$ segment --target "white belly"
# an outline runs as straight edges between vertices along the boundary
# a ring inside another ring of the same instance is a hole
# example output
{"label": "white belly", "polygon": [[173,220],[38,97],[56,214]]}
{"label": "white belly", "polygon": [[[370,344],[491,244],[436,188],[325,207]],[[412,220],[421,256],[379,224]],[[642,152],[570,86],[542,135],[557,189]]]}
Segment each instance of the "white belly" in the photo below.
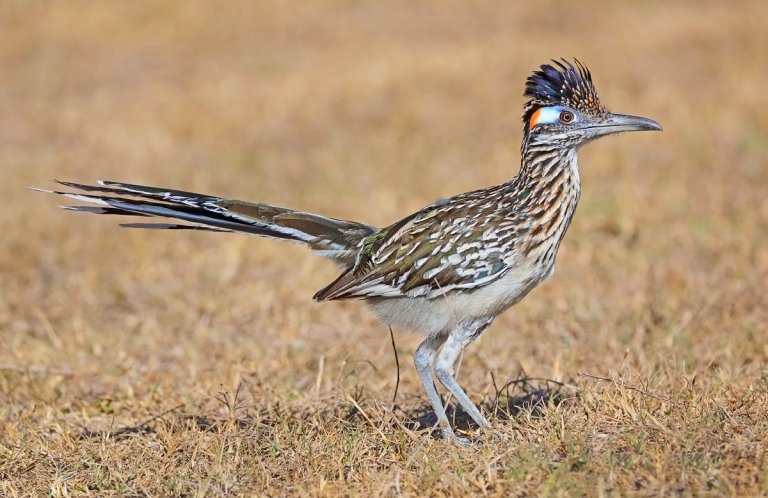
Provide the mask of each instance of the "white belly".
{"label": "white belly", "polygon": [[551,269],[531,268],[526,266],[511,270],[500,279],[475,290],[453,293],[430,299],[422,297],[414,298],[403,297],[374,299],[369,301],[369,305],[382,321],[393,328],[405,329],[429,335],[451,330],[464,320],[486,317],[494,317],[518,302],[539,283],[551,274]]}

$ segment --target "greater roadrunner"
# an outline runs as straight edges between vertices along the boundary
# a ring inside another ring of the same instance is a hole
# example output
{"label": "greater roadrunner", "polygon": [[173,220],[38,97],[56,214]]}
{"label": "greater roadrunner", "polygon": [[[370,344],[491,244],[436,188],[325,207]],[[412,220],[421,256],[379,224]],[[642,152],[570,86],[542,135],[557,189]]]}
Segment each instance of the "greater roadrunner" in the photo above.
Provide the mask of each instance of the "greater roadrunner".
{"label": "greater roadrunner", "polygon": [[129,223],[121,226],[141,228],[188,229],[243,233],[304,243],[316,253],[332,259],[343,268],[341,275],[314,295],[314,300],[364,299],[386,325],[420,332],[426,336],[413,355],[416,369],[446,439],[468,444],[454,434],[435,386],[432,372],[480,428],[490,428],[489,422],[454,379],[454,366],[462,350],[479,336],[496,318],[553,273],[555,259],[560,243],[569,226],[581,194],[577,157],[579,147],[602,136],[626,131],[661,130],[659,123],[640,117],[609,113],[599,100],[589,70],[578,61],[563,60],[540,66],[527,80],[524,95],[529,98],[523,109],[524,135],[521,148],[521,167],[517,176],[503,184],[466,193],[434,203],[383,229],[289,209],[175,190],[104,181],[95,186],[66,182],[58,183],[85,193],[52,192],[98,206],[66,206],[69,210],[93,213],[171,218],[189,223]]}

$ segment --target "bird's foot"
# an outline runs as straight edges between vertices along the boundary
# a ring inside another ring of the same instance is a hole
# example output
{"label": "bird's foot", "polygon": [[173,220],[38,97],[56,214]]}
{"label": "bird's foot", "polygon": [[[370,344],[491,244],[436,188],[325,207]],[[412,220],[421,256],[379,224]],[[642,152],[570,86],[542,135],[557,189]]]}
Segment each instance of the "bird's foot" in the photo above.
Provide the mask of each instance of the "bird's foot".
{"label": "bird's foot", "polygon": [[443,429],[443,440],[457,445],[463,447],[481,446],[485,444],[504,443],[510,442],[508,436],[489,426],[482,428],[476,433],[473,432],[472,437],[459,436],[451,429],[447,430]]}
{"label": "bird's foot", "polygon": [[461,447],[468,448],[474,445],[477,442],[469,438],[456,435],[453,431],[447,431],[443,430],[443,441],[454,444]]}

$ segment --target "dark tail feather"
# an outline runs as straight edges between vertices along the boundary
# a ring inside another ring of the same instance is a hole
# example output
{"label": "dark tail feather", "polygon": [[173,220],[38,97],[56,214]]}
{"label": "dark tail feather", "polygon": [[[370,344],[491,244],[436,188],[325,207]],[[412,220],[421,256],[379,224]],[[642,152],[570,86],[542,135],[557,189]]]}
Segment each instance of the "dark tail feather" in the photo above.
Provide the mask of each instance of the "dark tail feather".
{"label": "dark tail feather", "polygon": [[253,235],[305,243],[314,250],[345,264],[354,262],[359,242],[378,229],[367,225],[325,217],[265,204],[257,204],[177,190],[106,181],[99,181],[99,186],[57,181],[60,185],[86,193],[34,189],[90,203],[97,206],[63,206],[69,210],[99,214],[160,217],[180,220],[194,224],[174,223],[130,223],[121,225],[132,228],[179,229],[237,232]]}
{"label": "dark tail feather", "polygon": [[174,224],[170,223],[122,223],[118,225],[125,228],[157,229],[184,229],[202,231],[225,232],[231,232],[231,230],[222,229],[197,225]]}

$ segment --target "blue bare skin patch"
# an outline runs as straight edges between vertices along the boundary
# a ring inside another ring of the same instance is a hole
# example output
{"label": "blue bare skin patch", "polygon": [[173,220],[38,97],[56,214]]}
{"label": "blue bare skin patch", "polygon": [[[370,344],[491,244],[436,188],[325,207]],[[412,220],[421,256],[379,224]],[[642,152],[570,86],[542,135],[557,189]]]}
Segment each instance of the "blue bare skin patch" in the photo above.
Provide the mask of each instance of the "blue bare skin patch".
{"label": "blue bare skin patch", "polygon": [[580,118],[578,113],[574,110],[568,107],[562,106],[551,106],[540,108],[531,116],[530,127],[531,129],[537,125],[542,124],[551,124],[562,123],[560,116],[563,111],[571,112],[572,120],[564,124],[569,124],[578,122]]}

